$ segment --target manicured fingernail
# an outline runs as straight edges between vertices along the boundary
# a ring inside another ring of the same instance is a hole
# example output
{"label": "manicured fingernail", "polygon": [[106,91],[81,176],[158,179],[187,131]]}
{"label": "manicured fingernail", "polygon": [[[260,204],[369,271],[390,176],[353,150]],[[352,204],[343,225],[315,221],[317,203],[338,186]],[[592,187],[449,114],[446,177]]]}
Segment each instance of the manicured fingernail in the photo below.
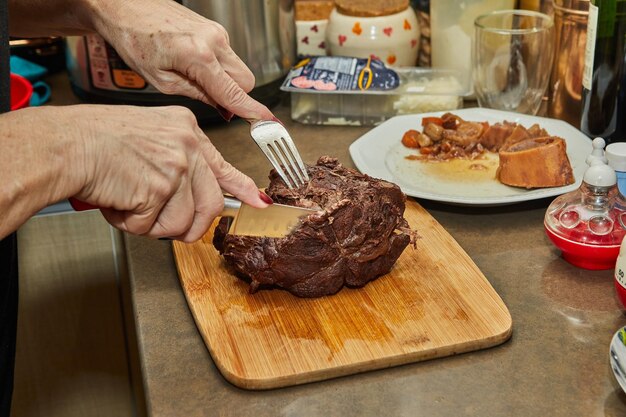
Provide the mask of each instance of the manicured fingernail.
{"label": "manicured fingernail", "polygon": [[158,238],[158,240],[163,241],[171,241],[174,239],[167,237],[160,237],[162,238]]}
{"label": "manicured fingernail", "polygon": [[234,113],[231,112],[219,105],[217,105],[216,108],[217,111],[224,120],[228,122],[234,117]]}
{"label": "manicured fingernail", "polygon": [[260,199],[266,203],[267,204],[273,204],[273,200],[266,194],[264,192],[260,191],[259,194]]}

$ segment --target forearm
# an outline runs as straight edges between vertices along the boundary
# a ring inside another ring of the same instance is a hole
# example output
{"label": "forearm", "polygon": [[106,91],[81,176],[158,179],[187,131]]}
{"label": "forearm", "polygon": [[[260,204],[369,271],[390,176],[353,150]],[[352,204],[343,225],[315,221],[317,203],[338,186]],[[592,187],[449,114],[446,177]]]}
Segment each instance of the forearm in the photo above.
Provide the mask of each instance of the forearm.
{"label": "forearm", "polygon": [[95,25],[94,20],[99,12],[99,3],[106,3],[111,0],[9,0],[9,32],[11,36],[33,37],[74,35],[88,33],[95,31]]}
{"label": "forearm", "polygon": [[81,189],[83,168],[82,145],[78,126],[70,108],[47,107],[27,109],[0,115],[0,239],[16,229],[30,217],[46,206],[73,195]]}

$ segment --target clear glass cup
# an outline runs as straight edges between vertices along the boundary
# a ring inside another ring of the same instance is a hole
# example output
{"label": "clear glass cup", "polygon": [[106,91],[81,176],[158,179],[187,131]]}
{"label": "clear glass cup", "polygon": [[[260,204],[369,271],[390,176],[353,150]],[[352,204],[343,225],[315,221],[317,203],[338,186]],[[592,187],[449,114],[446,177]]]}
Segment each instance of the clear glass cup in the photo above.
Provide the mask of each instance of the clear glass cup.
{"label": "clear glass cup", "polygon": [[551,17],[542,13],[524,10],[502,10],[480,16],[475,21],[475,38],[473,58],[473,70],[474,86],[479,106],[534,115],[539,111],[549,83],[553,60],[554,40],[554,23]]}

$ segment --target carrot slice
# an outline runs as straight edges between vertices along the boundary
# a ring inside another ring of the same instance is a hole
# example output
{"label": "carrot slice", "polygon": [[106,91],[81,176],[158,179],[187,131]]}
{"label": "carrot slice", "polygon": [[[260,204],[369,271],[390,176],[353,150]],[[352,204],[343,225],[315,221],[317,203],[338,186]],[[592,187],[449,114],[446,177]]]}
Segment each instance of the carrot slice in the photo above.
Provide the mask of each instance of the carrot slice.
{"label": "carrot slice", "polygon": [[420,146],[418,140],[418,138],[420,134],[420,132],[411,129],[404,133],[403,137],[402,138],[402,144],[407,147],[410,148],[419,148]]}
{"label": "carrot slice", "polygon": [[439,117],[424,117],[422,120],[421,124],[422,126],[423,127],[430,123],[433,123],[438,125],[441,126],[443,125],[443,119]]}

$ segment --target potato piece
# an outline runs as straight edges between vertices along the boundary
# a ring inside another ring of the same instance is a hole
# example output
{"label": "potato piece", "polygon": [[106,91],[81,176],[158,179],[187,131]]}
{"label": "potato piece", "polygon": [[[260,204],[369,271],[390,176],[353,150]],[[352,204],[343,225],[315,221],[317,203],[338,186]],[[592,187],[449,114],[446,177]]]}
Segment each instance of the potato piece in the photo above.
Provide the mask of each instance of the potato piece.
{"label": "potato piece", "polygon": [[424,134],[428,136],[431,140],[435,142],[440,141],[443,137],[443,131],[444,131],[443,127],[437,124],[433,123],[428,123],[424,128]]}
{"label": "potato piece", "polygon": [[433,142],[430,137],[423,133],[422,133],[418,136],[417,140],[420,146],[421,147],[425,147],[430,146]]}

